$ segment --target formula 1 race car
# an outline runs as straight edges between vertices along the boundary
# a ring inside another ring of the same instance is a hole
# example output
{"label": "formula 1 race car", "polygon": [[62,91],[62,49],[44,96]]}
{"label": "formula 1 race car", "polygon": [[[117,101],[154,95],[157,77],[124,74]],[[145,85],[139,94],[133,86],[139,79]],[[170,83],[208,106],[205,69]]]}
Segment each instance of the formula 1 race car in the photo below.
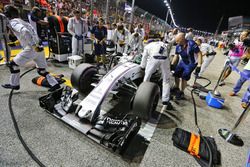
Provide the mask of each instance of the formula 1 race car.
{"label": "formula 1 race car", "polygon": [[[65,87],[40,98],[40,106],[45,109],[51,114],[89,137],[100,144],[121,154],[126,149],[129,142],[132,138],[139,131],[142,120],[146,121],[150,119],[157,106],[160,95],[160,88],[156,83],[150,82],[142,82],[143,72],[140,67],[140,65],[130,62],[125,62],[117,65],[104,76],[99,75],[96,67],[90,64],[81,64],[74,70],[71,76],[71,82],[74,88]],[[105,100],[111,98],[111,101],[123,96],[126,96],[126,104],[122,104],[127,108],[127,112],[123,114],[120,114],[120,109],[111,114],[104,109]],[[84,96],[83,100],[80,96]]]}

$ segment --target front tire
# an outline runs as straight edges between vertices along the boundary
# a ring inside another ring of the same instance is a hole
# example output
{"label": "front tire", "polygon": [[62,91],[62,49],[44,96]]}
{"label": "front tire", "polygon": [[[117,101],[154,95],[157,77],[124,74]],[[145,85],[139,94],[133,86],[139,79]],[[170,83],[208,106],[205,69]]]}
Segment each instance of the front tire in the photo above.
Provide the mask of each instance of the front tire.
{"label": "front tire", "polygon": [[81,64],[75,68],[71,76],[71,83],[74,88],[78,90],[80,94],[85,95],[85,96],[89,94],[89,93],[93,88],[94,87],[90,85],[92,84],[94,75],[97,74],[97,70],[96,67],[90,64],[84,63],[85,64]]}
{"label": "front tire", "polygon": [[133,113],[140,117],[142,119],[147,121],[148,120],[149,120],[153,112],[155,111],[158,104],[159,99],[160,95],[160,89],[158,85],[154,83],[150,82],[143,82],[138,88],[135,95],[132,107]]}

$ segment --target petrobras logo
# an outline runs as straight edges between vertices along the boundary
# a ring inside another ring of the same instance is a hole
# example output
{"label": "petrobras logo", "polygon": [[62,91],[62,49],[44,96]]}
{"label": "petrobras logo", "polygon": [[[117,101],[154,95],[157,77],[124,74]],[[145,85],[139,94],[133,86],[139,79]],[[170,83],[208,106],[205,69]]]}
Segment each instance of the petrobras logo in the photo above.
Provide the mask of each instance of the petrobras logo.
{"label": "petrobras logo", "polygon": [[107,123],[113,125],[119,125],[128,126],[128,122],[126,121],[113,119],[108,117],[106,120]]}

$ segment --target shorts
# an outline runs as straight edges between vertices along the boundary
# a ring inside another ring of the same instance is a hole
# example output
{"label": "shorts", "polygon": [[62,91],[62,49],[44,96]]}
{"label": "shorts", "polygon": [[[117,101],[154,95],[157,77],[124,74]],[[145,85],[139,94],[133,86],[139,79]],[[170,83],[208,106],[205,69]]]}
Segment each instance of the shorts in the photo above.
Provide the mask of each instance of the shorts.
{"label": "shorts", "polygon": [[187,81],[191,78],[191,75],[195,68],[196,68],[197,64],[186,64],[181,60],[177,66],[174,73],[174,76],[178,78],[181,78]]}
{"label": "shorts", "polygon": [[98,44],[94,44],[95,51],[95,55],[97,56],[106,54],[106,46],[104,45]]}

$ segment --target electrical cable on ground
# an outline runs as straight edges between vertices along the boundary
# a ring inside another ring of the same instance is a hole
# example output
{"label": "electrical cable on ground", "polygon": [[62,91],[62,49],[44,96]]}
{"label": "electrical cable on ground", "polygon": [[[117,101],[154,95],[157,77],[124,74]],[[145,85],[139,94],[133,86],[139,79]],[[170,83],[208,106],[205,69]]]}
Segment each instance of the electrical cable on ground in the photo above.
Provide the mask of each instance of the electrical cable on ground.
{"label": "electrical cable on ground", "polygon": [[[12,89],[9,95],[8,104],[9,105],[9,109],[11,116],[14,126],[16,133],[21,143],[27,152],[34,161],[41,167],[45,167],[45,166],[33,153],[27,145],[22,136],[19,129],[14,113],[12,106],[12,99],[14,90]],[[28,73],[32,71],[37,68],[33,68],[23,73],[20,77],[21,78]]]}
{"label": "electrical cable on ground", "polygon": [[[200,136],[204,141],[209,151],[209,162],[208,167],[212,167],[213,166],[212,163],[213,157],[211,149],[207,141],[203,136],[199,126],[198,124],[197,113],[196,103],[194,98],[194,94],[193,96],[194,92],[198,89],[194,88],[191,91],[191,95],[193,103],[194,111],[195,120],[195,124],[198,130],[198,132]],[[210,80],[206,78],[201,78],[199,79],[203,79],[209,81],[210,81],[207,85],[203,86],[206,87],[209,85],[210,85],[211,81]],[[194,83],[196,83],[197,77],[196,77],[194,81]]]}

